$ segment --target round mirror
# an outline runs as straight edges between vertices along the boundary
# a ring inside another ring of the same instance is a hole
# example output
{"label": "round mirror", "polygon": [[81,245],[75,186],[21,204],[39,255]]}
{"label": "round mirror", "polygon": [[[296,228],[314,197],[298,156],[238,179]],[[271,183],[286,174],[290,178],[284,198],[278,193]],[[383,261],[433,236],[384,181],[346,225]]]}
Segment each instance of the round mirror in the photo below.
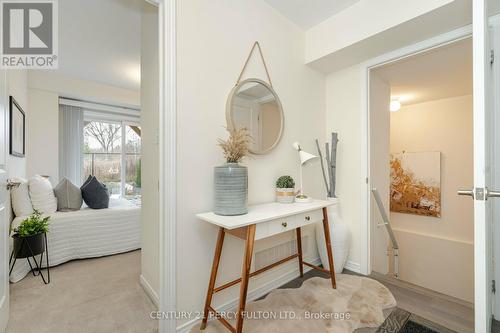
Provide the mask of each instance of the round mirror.
{"label": "round mirror", "polygon": [[226,114],[227,124],[229,128],[246,128],[252,138],[252,142],[250,146],[250,152],[254,154],[265,154],[274,148],[278,143],[282,135],[284,123],[284,117],[282,107],[278,96],[271,86],[262,80],[252,78],[243,81],[237,84],[232,90],[227,101]]}

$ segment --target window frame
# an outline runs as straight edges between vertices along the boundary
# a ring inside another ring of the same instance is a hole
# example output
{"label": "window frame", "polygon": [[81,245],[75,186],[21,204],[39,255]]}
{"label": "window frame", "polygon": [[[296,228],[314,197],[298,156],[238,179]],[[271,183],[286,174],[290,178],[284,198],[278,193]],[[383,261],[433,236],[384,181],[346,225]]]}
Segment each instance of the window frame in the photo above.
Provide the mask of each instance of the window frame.
{"label": "window frame", "polygon": [[[125,198],[126,174],[126,130],[127,126],[134,126],[141,127],[140,119],[134,119],[135,117],[127,116],[104,112],[94,111],[96,110],[83,109],[83,118],[84,122],[99,122],[104,123],[115,124],[121,126],[121,141],[120,164],[120,198]],[[83,146],[85,138],[85,134],[83,132],[82,139],[83,139],[82,146]],[[142,136],[141,138],[141,157],[142,155]],[[82,170],[84,167],[82,164]],[[85,128],[85,125],[82,127]]]}

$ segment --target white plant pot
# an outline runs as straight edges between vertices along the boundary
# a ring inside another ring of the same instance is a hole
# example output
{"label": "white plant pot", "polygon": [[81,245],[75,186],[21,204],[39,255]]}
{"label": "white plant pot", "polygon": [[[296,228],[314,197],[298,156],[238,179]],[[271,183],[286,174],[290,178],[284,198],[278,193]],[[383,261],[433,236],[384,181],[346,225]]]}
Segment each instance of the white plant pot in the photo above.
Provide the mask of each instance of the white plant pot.
{"label": "white plant pot", "polygon": [[[343,223],[339,213],[339,204],[328,206],[328,216],[330,228],[330,239],[331,239],[334,262],[335,272],[340,273],[342,272],[347,260],[349,252],[351,240],[351,234],[349,226],[347,224]],[[318,222],[316,225],[316,238],[318,250],[322,264],[325,269],[329,269],[328,257],[326,249],[326,245],[323,224]],[[326,200],[339,200],[336,198],[329,198]]]}
{"label": "white plant pot", "polygon": [[276,188],[276,201],[280,203],[285,203],[290,204],[288,203],[293,203],[295,198],[295,189],[293,188]]}

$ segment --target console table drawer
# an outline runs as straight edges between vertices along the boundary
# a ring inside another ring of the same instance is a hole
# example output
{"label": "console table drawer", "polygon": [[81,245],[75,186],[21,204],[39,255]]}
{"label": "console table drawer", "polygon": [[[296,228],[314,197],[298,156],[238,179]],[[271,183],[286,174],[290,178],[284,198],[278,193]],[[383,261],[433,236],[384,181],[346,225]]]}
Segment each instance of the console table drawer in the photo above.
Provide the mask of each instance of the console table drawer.
{"label": "console table drawer", "polygon": [[322,214],[322,210],[317,210],[309,212],[295,215],[279,219],[274,220],[264,223],[257,224],[256,231],[255,239],[257,240],[288,231],[293,230],[296,228],[300,227],[317,222],[322,221],[323,216]]}

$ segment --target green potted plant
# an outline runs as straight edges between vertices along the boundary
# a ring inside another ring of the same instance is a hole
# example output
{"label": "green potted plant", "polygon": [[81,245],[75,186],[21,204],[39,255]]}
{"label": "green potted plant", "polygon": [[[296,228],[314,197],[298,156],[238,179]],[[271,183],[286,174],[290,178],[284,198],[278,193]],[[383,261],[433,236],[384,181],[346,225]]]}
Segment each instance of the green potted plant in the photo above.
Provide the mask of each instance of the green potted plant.
{"label": "green potted plant", "polygon": [[15,228],[13,237],[14,243],[14,253],[16,258],[24,258],[42,254],[45,250],[45,235],[49,229],[49,224],[50,216],[42,217],[42,214],[38,210],[34,210],[34,213],[20,223],[19,227]]}
{"label": "green potted plant", "polygon": [[295,195],[295,181],[291,176],[285,175],[278,178],[276,182],[276,198],[277,202],[282,203],[293,203]]}

